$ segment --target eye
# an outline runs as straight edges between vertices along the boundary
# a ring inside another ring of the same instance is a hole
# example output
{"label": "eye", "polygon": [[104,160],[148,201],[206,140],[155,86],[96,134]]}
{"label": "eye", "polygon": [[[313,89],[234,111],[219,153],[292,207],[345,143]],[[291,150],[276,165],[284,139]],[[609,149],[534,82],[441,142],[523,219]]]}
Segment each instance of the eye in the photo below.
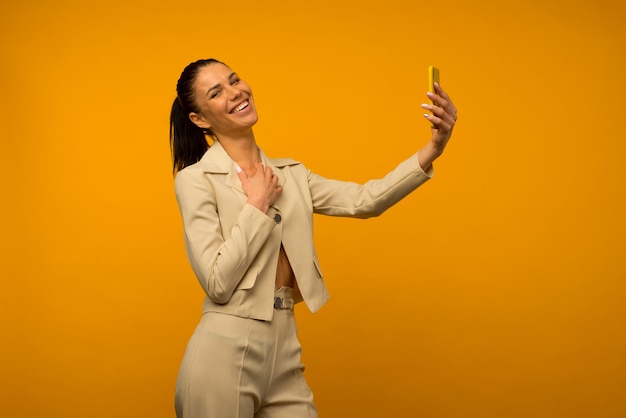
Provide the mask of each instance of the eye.
{"label": "eye", "polygon": [[239,83],[240,81],[240,79],[238,78],[233,78],[235,79],[231,80],[231,85],[235,85]]}
{"label": "eye", "polygon": [[219,95],[221,91],[219,90],[215,90],[210,96],[211,99],[215,98]]}

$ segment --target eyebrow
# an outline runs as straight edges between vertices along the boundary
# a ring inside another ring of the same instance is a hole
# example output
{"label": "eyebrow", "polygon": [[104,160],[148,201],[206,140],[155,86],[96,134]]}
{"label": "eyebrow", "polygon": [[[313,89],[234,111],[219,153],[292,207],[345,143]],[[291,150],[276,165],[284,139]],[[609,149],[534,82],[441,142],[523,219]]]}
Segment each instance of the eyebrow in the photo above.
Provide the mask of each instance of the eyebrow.
{"label": "eyebrow", "polygon": [[[221,87],[221,83],[219,84],[217,84],[207,90],[205,96],[209,95],[209,93],[213,90],[218,88]],[[229,81],[236,77],[237,77],[237,73],[233,72],[229,75],[228,79]]]}

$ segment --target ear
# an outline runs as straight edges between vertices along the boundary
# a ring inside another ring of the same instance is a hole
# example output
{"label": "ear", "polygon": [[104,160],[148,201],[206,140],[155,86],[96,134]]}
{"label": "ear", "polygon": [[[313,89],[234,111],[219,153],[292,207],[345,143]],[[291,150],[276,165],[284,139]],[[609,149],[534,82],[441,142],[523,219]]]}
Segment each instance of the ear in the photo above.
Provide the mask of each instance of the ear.
{"label": "ear", "polygon": [[195,112],[191,112],[189,115],[190,120],[197,126],[203,129],[210,129],[210,125],[203,116],[199,115]]}

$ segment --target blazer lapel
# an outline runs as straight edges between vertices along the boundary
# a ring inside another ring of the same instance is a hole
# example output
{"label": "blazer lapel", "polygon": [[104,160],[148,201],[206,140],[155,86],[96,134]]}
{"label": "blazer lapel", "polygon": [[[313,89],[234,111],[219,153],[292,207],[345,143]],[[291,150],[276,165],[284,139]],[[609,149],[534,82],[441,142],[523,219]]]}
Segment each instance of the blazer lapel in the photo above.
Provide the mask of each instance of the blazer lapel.
{"label": "blazer lapel", "polygon": [[[223,174],[225,183],[230,187],[242,193],[245,193],[240,180],[236,172],[236,164],[230,157],[218,141],[215,141],[207,151],[199,162],[202,166],[203,172],[213,174]],[[278,185],[285,187],[287,179],[282,170],[285,166],[296,164],[298,163],[291,159],[271,159],[266,156],[263,151],[259,148],[259,153],[262,163],[267,167],[271,168],[272,172],[278,177]],[[273,207],[279,208],[280,197]]]}
{"label": "blazer lapel", "polygon": [[215,141],[201,159],[202,168],[205,173],[216,174],[223,174],[225,183],[230,187],[242,193],[244,193],[242,186],[235,169],[235,162],[231,159],[218,141]]}

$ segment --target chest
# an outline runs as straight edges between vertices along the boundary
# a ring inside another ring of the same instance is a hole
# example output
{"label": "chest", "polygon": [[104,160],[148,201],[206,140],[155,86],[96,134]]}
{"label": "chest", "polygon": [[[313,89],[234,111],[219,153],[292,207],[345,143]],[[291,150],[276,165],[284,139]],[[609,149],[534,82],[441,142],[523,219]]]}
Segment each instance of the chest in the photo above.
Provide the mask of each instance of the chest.
{"label": "chest", "polygon": [[[280,168],[282,190],[281,194],[268,211],[267,215],[276,221],[278,235],[311,235],[313,210],[311,195],[305,173],[301,173],[291,167]],[[208,174],[214,195],[215,209],[217,211],[223,238],[227,238],[231,235],[233,228],[237,227],[240,214],[247,202],[247,197],[239,183],[235,184],[229,183],[223,176]]]}

